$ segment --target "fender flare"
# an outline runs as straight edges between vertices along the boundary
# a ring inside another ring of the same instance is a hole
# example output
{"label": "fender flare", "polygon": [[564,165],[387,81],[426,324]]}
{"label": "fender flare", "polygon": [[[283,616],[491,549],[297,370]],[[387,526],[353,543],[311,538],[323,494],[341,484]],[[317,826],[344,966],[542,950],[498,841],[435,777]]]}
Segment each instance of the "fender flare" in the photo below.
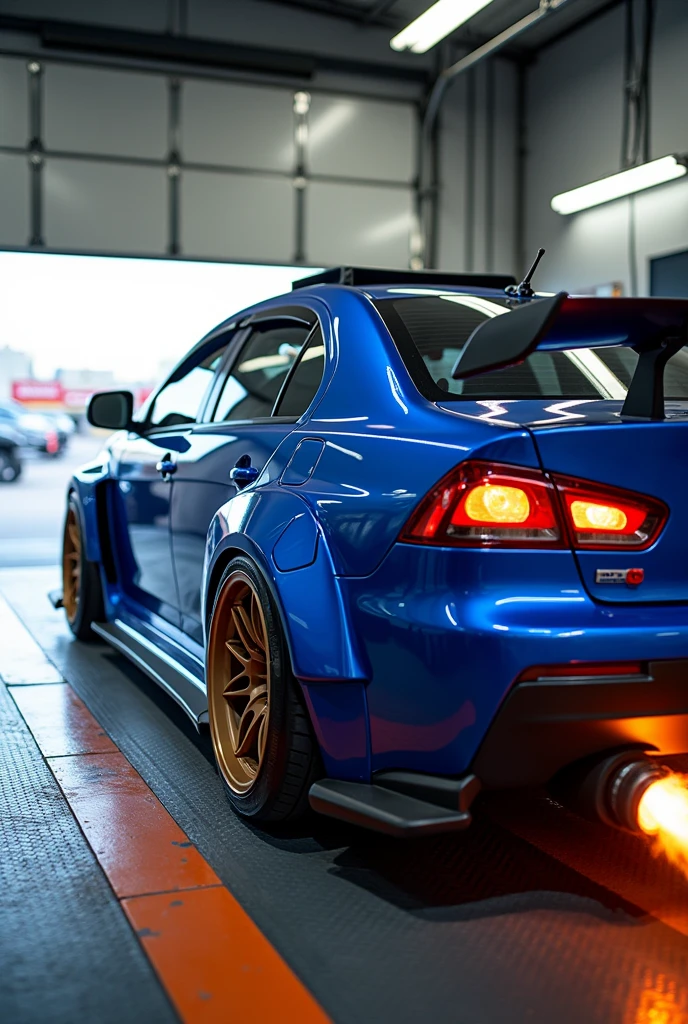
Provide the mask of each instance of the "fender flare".
{"label": "fender flare", "polygon": [[[241,492],[218,510],[209,528],[202,591],[202,615],[206,632],[218,583],[227,564],[237,554],[247,555],[259,568],[274,600],[285,634],[295,677],[304,683],[314,682],[367,681],[369,677],[351,629],[348,614],[324,534],[309,506],[299,495],[270,488],[259,488],[248,492]],[[308,515],[316,535],[314,556],[310,564],[283,571],[276,564],[274,553],[277,543],[294,521]]]}

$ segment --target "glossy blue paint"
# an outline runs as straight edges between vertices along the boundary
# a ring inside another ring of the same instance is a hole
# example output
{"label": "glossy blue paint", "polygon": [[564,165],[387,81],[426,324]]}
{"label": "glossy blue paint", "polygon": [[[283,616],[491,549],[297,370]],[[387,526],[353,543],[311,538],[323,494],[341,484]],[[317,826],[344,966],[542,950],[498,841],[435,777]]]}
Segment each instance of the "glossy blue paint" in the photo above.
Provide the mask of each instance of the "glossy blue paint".
{"label": "glossy blue paint", "polygon": [[505,695],[518,675],[527,667],[565,663],[688,657],[688,623],[684,607],[640,606],[608,607],[593,601],[583,586],[572,554],[566,551],[447,550],[398,543],[372,577],[346,580],[343,597],[371,663],[372,674],[368,689],[373,770],[398,767],[455,775],[466,769]]}
{"label": "glossy blue paint", "polygon": [[366,694],[366,685],[361,682],[349,682],[346,686],[313,683],[303,684],[302,688],[320,748],[325,770],[328,775],[354,781],[368,781],[371,773],[370,743]]}
{"label": "glossy blue paint", "polygon": [[281,441],[294,429],[292,424],[267,422],[259,424],[241,423],[202,424],[187,431],[188,450],[177,457],[177,469],[171,488],[171,539],[178,591],[178,604],[182,627],[198,643],[203,643],[203,624],[201,612],[202,578],[206,540],[211,521],[216,511],[238,492],[230,474],[238,459],[243,456],[249,456],[253,467],[262,471]]}
{"label": "glossy blue paint", "polygon": [[208,553],[204,586],[207,592],[206,617],[212,600],[213,588],[230,558],[238,552],[248,554],[261,568],[275,600],[286,635],[296,677],[304,681],[334,681],[363,680],[369,678],[369,669],[363,662],[356,636],[342,603],[341,580],[335,575],[326,542],[317,543],[315,559],[305,567],[284,572],[279,569],[272,556],[273,548],[288,526],[297,516],[311,516],[300,494],[288,488],[272,490],[267,482],[263,488],[247,488],[220,509],[212,522],[208,538]]}
{"label": "glossy blue paint", "polygon": [[318,539],[318,530],[315,520],[308,512],[304,511],[292,519],[278,540],[273,550],[273,560],[278,570],[282,572],[287,572],[307,567],[315,561]]}
{"label": "glossy blue paint", "polygon": [[[517,675],[530,665],[688,657],[687,582],[688,539],[683,526],[682,456],[688,413],[685,403],[671,403],[666,423],[630,423],[619,420],[621,402],[554,400],[448,400],[436,404],[421,396],[371,299],[403,294],[403,288],[358,289],[323,285],[267,301],[234,317],[232,321],[295,304],[317,313],[325,342],[325,370],[315,399],[300,420],[188,424],[155,436],[115,435],[101,460],[79,471],[73,479],[85,510],[88,558],[102,561],[94,499],[96,487],[108,487],[109,533],[117,567],[117,583],[106,582],[107,615],[140,625],[148,638],[202,680],[204,632],[224,567],[239,552],[251,558],[264,576],[284,628],[295,676],[300,679],[328,775],[361,780],[380,768],[404,768],[455,775],[465,771]],[[652,549],[638,554],[432,548],[398,542],[400,531],[423,497],[446,474],[469,457],[575,475],[657,496],[671,507],[669,524]],[[644,566],[647,580],[640,588],[616,590],[593,582],[595,567],[612,568]],[[241,456],[249,456],[259,478],[238,491],[229,474]],[[164,483],[154,467],[163,452],[175,461],[176,473]],[[497,293],[482,289],[470,294],[498,298]]]}
{"label": "glossy blue paint", "polygon": [[279,482],[285,486],[300,486],[304,484],[310,479],[325,448],[324,441],[315,439],[307,438],[300,441],[283,472]]}
{"label": "glossy blue paint", "polygon": [[[534,435],[544,466],[570,475],[592,479],[659,498],[670,508],[669,519],[660,537],[648,550],[638,552],[580,551],[577,556],[585,584],[591,594],[599,600],[616,603],[674,602],[688,600],[688,492],[685,475],[688,429],[688,422],[672,421],[641,423],[596,424],[578,420],[557,429],[535,430]],[[595,583],[597,568],[626,569],[631,567],[643,568],[645,572],[644,582],[637,588]],[[602,465],[598,456],[603,453]]]}

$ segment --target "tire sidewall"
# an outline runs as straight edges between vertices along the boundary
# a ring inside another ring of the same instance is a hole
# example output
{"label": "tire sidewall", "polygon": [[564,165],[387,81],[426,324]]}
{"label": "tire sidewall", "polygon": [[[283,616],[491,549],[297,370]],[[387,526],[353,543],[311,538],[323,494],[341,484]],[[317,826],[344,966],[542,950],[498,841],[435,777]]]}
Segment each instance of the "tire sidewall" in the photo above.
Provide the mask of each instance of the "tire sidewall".
{"label": "tire sidewall", "polygon": [[[261,603],[266,626],[270,669],[270,683],[268,733],[263,761],[255,781],[249,790],[241,794],[233,790],[218,767],[228,798],[236,810],[244,816],[268,818],[272,807],[279,795],[280,786],[285,772],[288,753],[289,721],[289,688],[297,684],[293,680],[283,627],[273,599],[263,578],[253,562],[247,556],[237,556],[226,567],[216,592],[211,619],[211,625],[220,596],[230,577],[239,570],[249,579]],[[208,668],[208,658],[206,653],[206,679]]]}
{"label": "tire sidewall", "polygon": [[[21,465],[13,451],[4,448],[0,450],[0,483],[13,483],[19,478],[21,471]],[[12,475],[8,477],[3,475],[7,469],[12,470]]]}
{"label": "tire sidewall", "polygon": [[91,622],[103,617],[103,599],[98,566],[85,558],[86,536],[83,511],[77,492],[73,491],[68,496],[63,536],[67,529],[67,519],[70,508],[74,508],[81,537],[80,560],[80,593],[74,620],[70,622],[66,616],[70,630],[80,640],[95,640],[96,636],[91,629]]}

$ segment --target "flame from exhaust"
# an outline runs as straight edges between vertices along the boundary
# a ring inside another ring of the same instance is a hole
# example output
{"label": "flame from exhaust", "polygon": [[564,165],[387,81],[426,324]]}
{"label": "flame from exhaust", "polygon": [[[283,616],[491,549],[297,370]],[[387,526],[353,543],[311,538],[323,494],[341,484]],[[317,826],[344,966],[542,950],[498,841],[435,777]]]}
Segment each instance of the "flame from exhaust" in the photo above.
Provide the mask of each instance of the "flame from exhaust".
{"label": "flame from exhaust", "polygon": [[638,824],[643,831],[655,838],[655,852],[664,854],[688,879],[688,775],[670,774],[652,783],[644,793],[638,807]]}

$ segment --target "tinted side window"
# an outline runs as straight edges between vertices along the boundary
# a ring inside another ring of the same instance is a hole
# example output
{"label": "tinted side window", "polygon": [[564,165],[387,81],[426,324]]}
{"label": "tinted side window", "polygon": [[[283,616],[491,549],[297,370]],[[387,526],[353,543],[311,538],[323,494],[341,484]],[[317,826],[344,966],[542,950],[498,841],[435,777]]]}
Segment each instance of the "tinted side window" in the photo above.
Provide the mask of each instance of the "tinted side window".
{"label": "tinted side window", "polygon": [[186,365],[174,374],[157,395],[150,410],[147,420],[148,426],[170,427],[196,421],[201,405],[223,356],[227,343],[214,350],[199,362],[190,366]]}
{"label": "tinted side window", "polygon": [[324,368],[324,343],[322,333],[319,326],[312,335],[298,362],[281,398],[275,414],[282,416],[299,417],[307,410],[314,398],[322,379]]}
{"label": "tinted side window", "polygon": [[273,323],[255,329],[246,342],[229,377],[226,381],[213,418],[214,422],[233,420],[248,420],[270,416],[281,388],[304,344],[310,329],[307,325],[290,323],[277,326]]}

